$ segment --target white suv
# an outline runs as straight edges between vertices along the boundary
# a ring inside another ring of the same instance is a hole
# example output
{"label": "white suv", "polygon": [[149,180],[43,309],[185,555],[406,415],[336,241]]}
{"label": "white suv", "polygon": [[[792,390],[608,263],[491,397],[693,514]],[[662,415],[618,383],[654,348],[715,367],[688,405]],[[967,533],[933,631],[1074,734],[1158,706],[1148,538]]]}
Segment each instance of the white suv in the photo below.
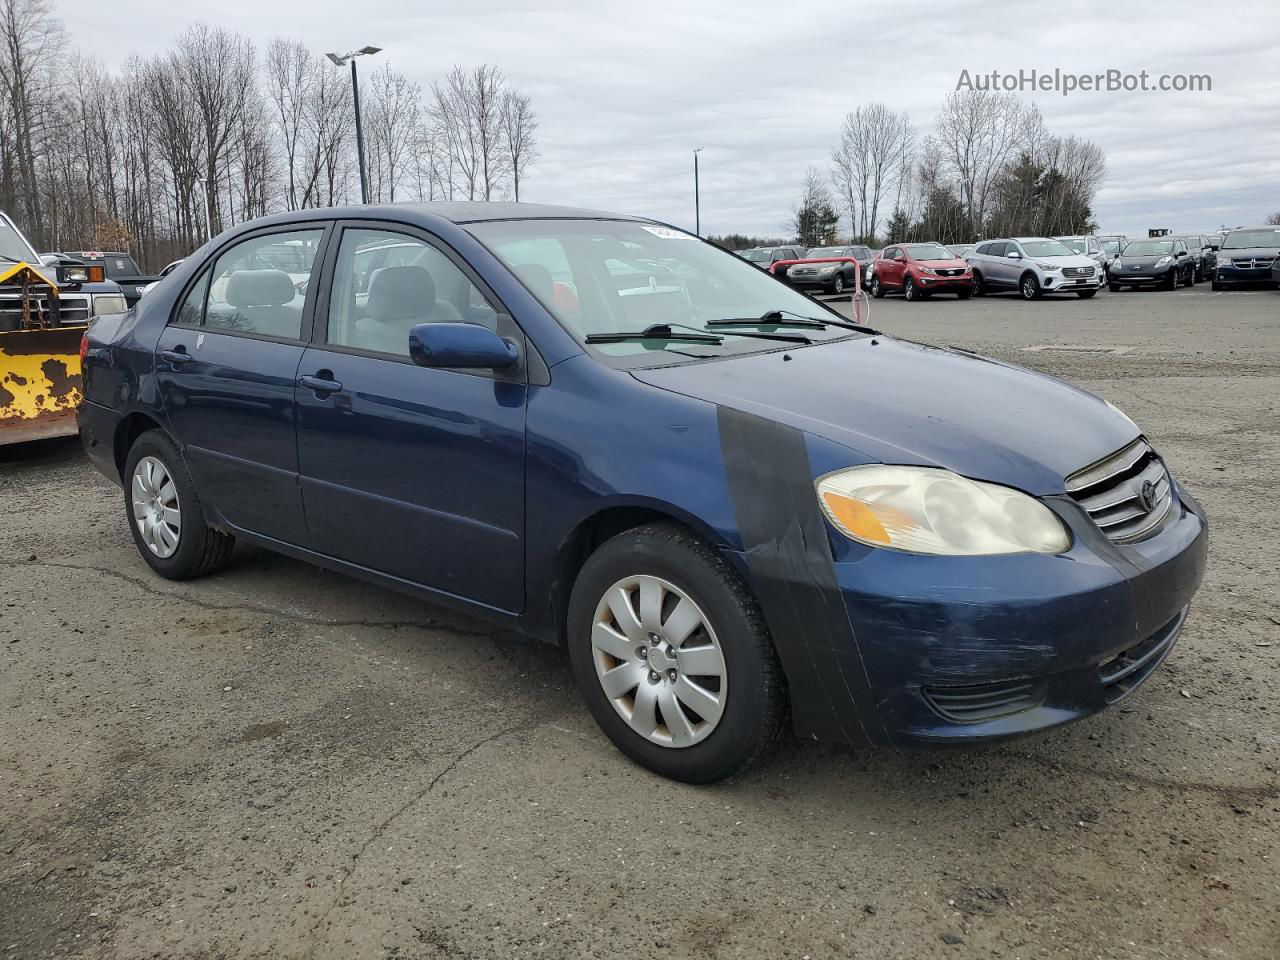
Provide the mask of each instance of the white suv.
{"label": "white suv", "polygon": [[1025,300],[1037,299],[1045,293],[1072,292],[1083,298],[1092,297],[1105,282],[1105,273],[1092,258],[1075,252],[1058,240],[1044,237],[1025,237],[987,241],[977,244],[964,259],[973,267],[975,293],[980,295],[1001,290],[1017,290]]}

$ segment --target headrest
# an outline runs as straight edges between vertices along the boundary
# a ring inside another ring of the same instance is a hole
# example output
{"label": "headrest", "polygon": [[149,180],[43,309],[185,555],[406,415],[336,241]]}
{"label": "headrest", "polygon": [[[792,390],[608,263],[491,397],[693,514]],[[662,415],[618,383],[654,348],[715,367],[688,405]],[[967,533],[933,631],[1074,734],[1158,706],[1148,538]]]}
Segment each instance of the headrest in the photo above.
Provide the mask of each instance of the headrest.
{"label": "headrest", "polygon": [[366,306],[367,315],[378,321],[388,321],[428,317],[436,308],[436,291],[432,276],[424,267],[412,265],[381,268],[373,274]]}
{"label": "headrest", "polygon": [[226,301],[235,307],[278,306],[290,303],[294,298],[297,292],[289,275],[283,271],[272,269],[260,270],[236,270],[229,277],[226,289]]}
{"label": "headrest", "polygon": [[515,265],[511,268],[524,282],[534,294],[545,303],[550,304],[554,298],[554,288],[552,275],[546,267],[539,264],[528,263]]}

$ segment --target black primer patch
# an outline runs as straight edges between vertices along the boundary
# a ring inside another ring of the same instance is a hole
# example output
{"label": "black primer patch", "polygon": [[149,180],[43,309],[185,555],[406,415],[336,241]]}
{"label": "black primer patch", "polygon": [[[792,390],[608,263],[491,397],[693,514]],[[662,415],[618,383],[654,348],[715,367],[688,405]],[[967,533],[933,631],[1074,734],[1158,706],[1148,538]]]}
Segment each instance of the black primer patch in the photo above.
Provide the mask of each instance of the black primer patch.
{"label": "black primer patch", "polygon": [[751,584],[760,603],[789,682],[796,733],[802,736],[853,743],[886,741],[865,669],[847,675],[836,649],[856,647],[856,640],[837,582],[824,522],[818,505],[803,433],[795,428],[726,407],[717,408],[721,448],[738,525],[746,553]]}

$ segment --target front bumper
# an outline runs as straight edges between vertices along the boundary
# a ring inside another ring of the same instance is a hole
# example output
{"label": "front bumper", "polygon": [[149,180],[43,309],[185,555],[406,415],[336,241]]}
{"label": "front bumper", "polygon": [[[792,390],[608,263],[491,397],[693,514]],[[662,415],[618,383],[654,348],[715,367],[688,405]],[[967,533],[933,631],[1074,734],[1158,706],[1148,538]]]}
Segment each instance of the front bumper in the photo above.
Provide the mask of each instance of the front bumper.
{"label": "front bumper", "polygon": [[903,746],[995,739],[1051,727],[1093,714],[1122,698],[1149,676],[1171,650],[1205,570],[1208,528],[1198,505],[1182,491],[1170,521],[1151,539],[1123,547],[1109,543],[1071,500],[1051,504],[1072,530],[1074,546],[1063,556],[1026,555],[984,558],[938,558],[859,548],[861,556],[836,563],[837,577],[852,629],[850,643],[838,655],[846,672],[864,668],[888,743]]}
{"label": "front bumper", "polygon": [[1172,275],[1172,266],[1156,270],[1139,272],[1123,269],[1117,272],[1113,270],[1109,278],[1110,282],[1123,285],[1163,285],[1168,283]]}
{"label": "front bumper", "polygon": [[1275,281],[1280,281],[1280,271],[1274,269],[1279,260],[1265,267],[1251,268],[1242,268],[1220,264],[1215,269],[1215,280],[1219,283],[1263,283]]}
{"label": "front bumper", "polygon": [[956,276],[920,275],[915,278],[923,289],[934,291],[941,290],[953,290],[971,288],[973,284],[972,271]]}
{"label": "front bumper", "polygon": [[1063,291],[1098,290],[1104,283],[1104,276],[1101,270],[1096,270],[1092,276],[1084,277],[1069,277],[1058,274],[1046,274],[1041,281],[1042,291]]}

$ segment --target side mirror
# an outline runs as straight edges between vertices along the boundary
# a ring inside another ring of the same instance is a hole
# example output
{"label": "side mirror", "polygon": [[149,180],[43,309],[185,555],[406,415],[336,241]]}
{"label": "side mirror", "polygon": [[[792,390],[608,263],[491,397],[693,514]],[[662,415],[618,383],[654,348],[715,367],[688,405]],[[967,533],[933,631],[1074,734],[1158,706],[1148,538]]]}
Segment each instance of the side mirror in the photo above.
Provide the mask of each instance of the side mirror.
{"label": "side mirror", "polygon": [[503,339],[487,327],[468,323],[423,323],[414,325],[409,332],[409,350],[412,361],[419,366],[435,368],[479,368],[500,369],[514,367],[518,361],[518,352],[515,345]]}
{"label": "side mirror", "polygon": [[1007,257],[1011,259],[1022,259],[1023,255],[1020,251],[1015,250],[1008,253]]}
{"label": "side mirror", "polygon": [[1175,253],[1175,258],[1180,258],[1186,256],[1188,252],[1180,250]]}

